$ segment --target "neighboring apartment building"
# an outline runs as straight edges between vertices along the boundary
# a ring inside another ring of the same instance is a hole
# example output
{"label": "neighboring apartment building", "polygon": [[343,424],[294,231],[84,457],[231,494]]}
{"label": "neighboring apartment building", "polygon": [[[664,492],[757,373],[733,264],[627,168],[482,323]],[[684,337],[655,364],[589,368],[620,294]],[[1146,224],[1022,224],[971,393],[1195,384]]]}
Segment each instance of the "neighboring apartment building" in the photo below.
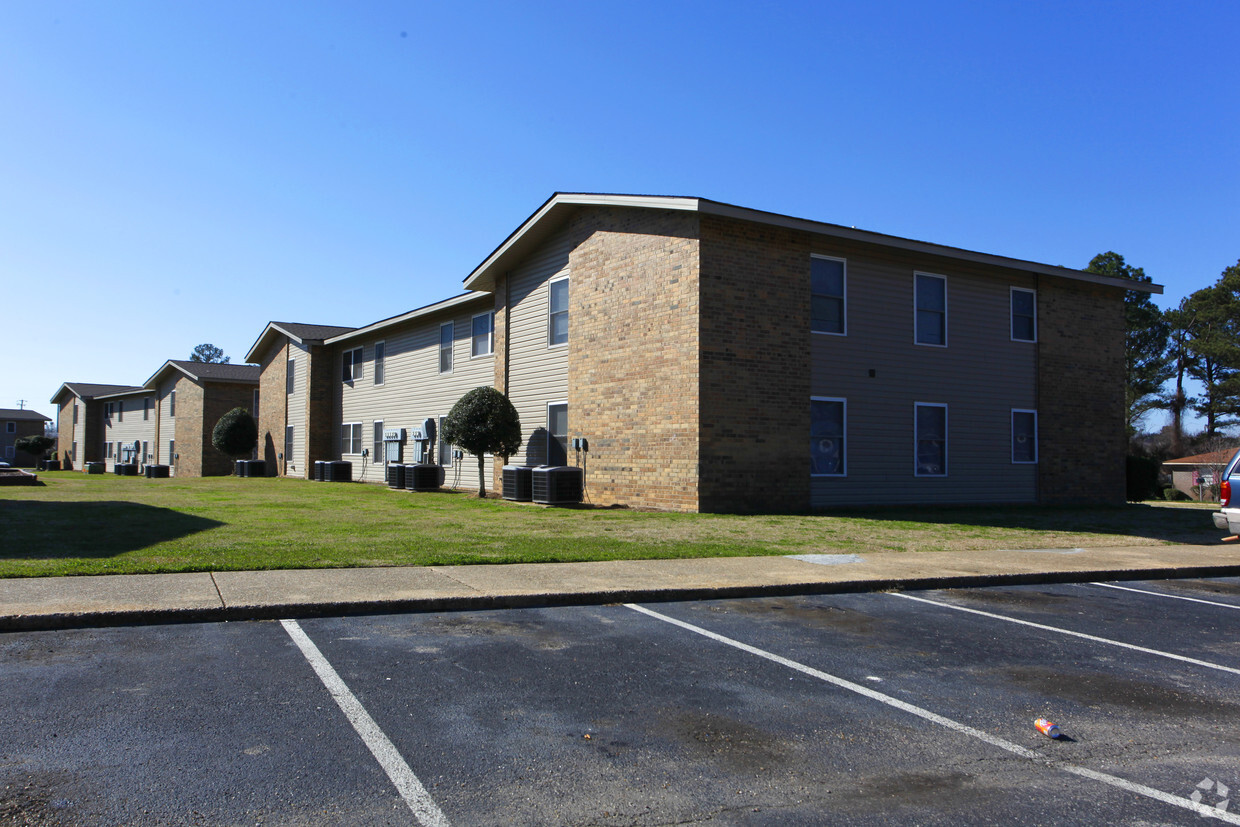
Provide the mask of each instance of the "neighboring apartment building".
{"label": "neighboring apartment building", "polygon": [[0,459],[14,466],[33,467],[41,457],[34,456],[25,451],[18,449],[15,444],[17,440],[31,436],[42,436],[45,431],[45,423],[51,421],[51,418],[29,409],[0,409]]}
{"label": "neighboring apartment building", "polygon": [[140,393],[144,389],[134,386],[71,382],[66,382],[61,385],[50,401],[57,406],[58,443],[56,451],[63,470],[83,470],[86,462],[105,461],[104,404],[99,397],[123,393]]}
{"label": "neighboring apartment building", "polygon": [[[1126,289],[1159,292],[1161,287],[690,198],[557,193],[546,202],[465,279],[467,294],[357,329],[270,322],[246,358],[262,365],[261,455],[282,474],[306,476],[314,460],[349,458],[367,480],[378,480],[382,432],[442,416],[467,389],[488,382],[508,394],[521,418],[526,442],[513,462],[532,464],[588,463],[587,492],[592,502],[692,511],[796,511],[859,504],[1123,501],[1123,297]],[[576,435],[589,439],[589,454],[580,458],[567,447]],[[491,489],[499,486],[499,463],[490,463]],[[473,459],[466,456],[460,485],[466,488]],[[413,461],[407,442],[400,459]]]}
{"label": "neighboring apartment building", "polygon": [[232,474],[233,460],[211,447],[211,435],[215,424],[224,413],[237,406],[253,411],[258,404],[259,366],[204,363],[169,359],[141,386],[93,385],[81,383],[64,383],[51,400],[59,406],[58,423],[60,429],[58,453],[71,461],[63,468],[83,470],[86,462],[102,461],[110,472],[117,462],[170,465],[173,473],[182,476],[207,476]]}

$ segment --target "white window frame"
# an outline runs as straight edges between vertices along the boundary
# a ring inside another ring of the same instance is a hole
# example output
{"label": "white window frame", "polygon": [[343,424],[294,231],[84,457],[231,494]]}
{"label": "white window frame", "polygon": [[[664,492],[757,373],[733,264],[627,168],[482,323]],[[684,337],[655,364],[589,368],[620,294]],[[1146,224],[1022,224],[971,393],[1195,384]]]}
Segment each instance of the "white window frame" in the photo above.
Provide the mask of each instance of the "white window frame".
{"label": "white window frame", "polygon": [[[571,331],[566,331],[564,342],[553,342],[552,338],[553,332],[553,316],[563,313],[568,320],[569,314],[568,302],[571,295],[570,277],[566,276],[550,280],[548,286],[547,345],[549,349],[567,346],[571,335]],[[561,282],[565,283],[567,292],[565,299],[566,308],[562,311],[552,311],[552,298],[555,286]]]}
{"label": "white window frame", "polygon": [[113,450],[114,446],[113,442],[109,441],[106,444],[106,450],[105,459],[113,459],[114,455]]}
{"label": "white window frame", "polygon": [[285,429],[284,442],[284,461],[286,468],[294,462],[295,444],[296,433],[294,425],[287,425]]}
{"label": "white window frame", "polygon": [[143,397],[143,421],[149,421],[149,413],[151,406],[151,397]]}
{"label": "white window frame", "polygon": [[79,422],[78,403],[75,401],[72,408],[73,413],[72,422],[73,425],[77,425]]}
{"label": "white window frame", "polygon": [[342,382],[351,384],[364,378],[364,347],[356,347],[342,352]]}
{"label": "white window frame", "polygon": [[[1009,303],[1010,313],[1010,329],[1011,341],[1025,343],[1037,343],[1038,339],[1037,294],[1035,289],[1024,288],[1012,286],[1010,290],[1010,299]],[[1020,338],[1016,336],[1015,326],[1016,316],[1014,302],[1016,292],[1031,294],[1033,301],[1033,337],[1028,339]]]}
{"label": "white window frame", "polygon": [[[449,375],[453,373],[454,363],[455,326],[453,321],[439,324],[439,340],[437,349],[438,369],[439,375]],[[445,328],[449,330],[449,338],[447,346],[444,345],[444,332]],[[444,357],[446,351],[448,359],[448,368],[444,371]]]}
{"label": "white window frame", "polygon": [[286,395],[293,395],[296,390],[296,359],[288,359],[286,365]]}
{"label": "white window frame", "polygon": [[104,418],[109,420],[113,418],[115,414],[115,404],[112,402],[105,402]]}
{"label": "white window frame", "polygon": [[813,402],[837,402],[842,404],[843,416],[843,432],[842,436],[843,444],[841,454],[841,472],[836,474],[824,474],[811,472],[811,478],[842,478],[847,477],[848,465],[848,411],[846,398],[817,396],[811,396],[811,407]]}
{"label": "white window frame", "polygon": [[370,458],[372,463],[379,463],[384,461],[385,457],[385,444],[383,438],[384,424],[384,420],[372,420],[372,435],[371,456]]}
{"label": "white window frame", "polygon": [[176,391],[174,388],[169,395],[169,418],[175,418],[176,414]]}
{"label": "white window frame", "polygon": [[175,443],[175,439],[168,441],[168,464],[175,467],[176,463]]}
{"label": "white window frame", "polygon": [[[949,420],[948,405],[944,403],[914,402],[914,476],[925,478],[944,478],[949,476]],[[943,448],[942,452],[943,464],[943,472],[938,474],[924,473],[920,472],[919,451],[921,438],[918,428],[918,410],[923,407],[928,408],[941,408],[943,412]]]}
{"label": "white window frame", "polygon": [[260,394],[260,388],[254,388],[252,394],[252,415],[257,422],[259,416]]}
{"label": "white window frame", "polygon": [[6,424],[6,432],[12,434],[16,433],[16,421],[7,421]]}
{"label": "white window frame", "polygon": [[567,426],[567,418],[569,405],[567,400],[564,400],[547,403],[545,425],[547,433],[547,445],[544,460],[550,465],[550,445],[554,437],[551,427],[551,407],[563,406],[565,409],[566,421],[565,444],[565,456],[564,463],[568,464],[568,454],[570,449],[571,443]]}
{"label": "white window frame", "polygon": [[379,340],[373,345],[374,361],[374,385],[381,386],[385,384],[386,374],[386,340]]}
{"label": "white window frame", "polygon": [[[340,429],[340,450],[341,456],[360,456],[363,445],[362,422],[342,422]],[[349,428],[348,444],[346,445],[345,428]],[[356,451],[352,450],[356,446]]]}
{"label": "white window frame", "polygon": [[74,440],[71,444],[71,450],[72,462],[76,464],[78,461],[78,442]]}
{"label": "white window frame", "polygon": [[[1033,409],[1020,409],[1012,408],[1010,416],[1010,426],[1011,458],[1012,464],[1029,465],[1037,465],[1039,458],[1038,419],[1037,411]],[[1017,460],[1016,455],[1016,436],[1017,432],[1015,422],[1017,414],[1031,414],[1033,418],[1033,460]]]}
{"label": "white window frame", "polygon": [[437,439],[436,448],[438,455],[436,458],[438,464],[445,468],[452,468],[453,462],[453,456],[452,454],[453,446],[445,441],[442,436],[444,423],[446,419],[446,415],[437,416],[436,423],[437,429],[436,433]]}
{"label": "white window frame", "polygon": [[[471,359],[488,357],[493,356],[494,346],[494,311],[475,315],[471,318]],[[475,330],[474,326],[479,318],[486,318],[488,326],[485,339],[486,343],[486,348],[485,352],[476,352],[479,338]]]}
{"label": "white window frame", "polygon": [[811,254],[811,259],[819,259],[839,262],[843,269],[843,293],[839,298],[842,302],[841,321],[842,330],[838,332],[815,330],[812,326],[812,298],[814,294],[812,287],[812,261],[811,265],[811,332],[817,334],[839,336],[847,336],[848,318],[848,279],[847,260],[843,258],[817,254]]}
{"label": "white window frame", "polygon": [[116,406],[116,414],[118,423],[123,422],[124,406],[124,400],[122,399],[117,401]]}
{"label": "white window frame", "polygon": [[[914,272],[913,299],[914,344],[923,347],[937,347],[946,348],[949,342],[948,329],[949,306],[948,302],[947,277],[942,275],[916,271]],[[919,278],[939,279],[942,283],[943,295],[942,325],[943,339],[942,343],[921,342],[918,316],[920,311],[918,304],[917,287]]]}

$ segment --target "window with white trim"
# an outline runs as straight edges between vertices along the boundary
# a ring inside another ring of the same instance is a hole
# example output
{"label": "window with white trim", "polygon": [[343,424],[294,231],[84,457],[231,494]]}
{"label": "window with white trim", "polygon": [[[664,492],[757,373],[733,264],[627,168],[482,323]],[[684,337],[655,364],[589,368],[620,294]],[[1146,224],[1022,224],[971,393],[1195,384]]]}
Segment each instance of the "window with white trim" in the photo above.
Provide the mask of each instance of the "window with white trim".
{"label": "window with white trim", "polygon": [[151,399],[148,397],[143,397],[143,420],[148,422],[149,418],[149,413],[151,405]]}
{"label": "window with white trim", "polygon": [[567,344],[569,332],[569,278],[561,278],[549,283],[548,328],[548,347]]}
{"label": "window with white trim", "polygon": [[169,405],[169,416],[174,419],[176,415],[176,391],[172,390],[169,395],[170,404]]}
{"label": "window with white trim", "polygon": [[115,404],[111,402],[105,403],[104,412],[105,419],[111,419],[115,414]]}
{"label": "window with white trim", "polygon": [[175,466],[177,457],[175,451],[175,440],[169,440],[168,445],[168,455],[169,465]]}
{"label": "window with white trim", "polygon": [[379,341],[374,346],[374,385],[383,385],[385,381],[385,356],[386,346],[385,341]]}
{"label": "window with white trim", "polygon": [[383,435],[384,427],[384,420],[376,420],[372,422],[372,442],[371,461],[376,463],[383,462],[385,456]]}
{"label": "window with white trim", "polygon": [[948,436],[947,405],[934,403],[915,403],[915,476],[947,476],[948,460]]}
{"label": "window with white trim", "polygon": [[915,342],[922,345],[947,346],[947,314],[946,277],[922,273],[915,273]]}
{"label": "window with white trim", "polygon": [[1012,464],[1034,464],[1038,463],[1037,414],[1036,410],[1018,409],[1011,409],[1012,459]]}
{"label": "window with white trim", "polygon": [[349,382],[363,378],[363,369],[364,351],[362,347],[344,351],[342,355],[342,381]]}
{"label": "window with white trim", "polygon": [[494,313],[490,312],[473,316],[471,325],[472,331],[471,358],[490,355],[493,351],[493,327]]}
{"label": "window with white trim", "polygon": [[12,434],[16,433],[16,421],[7,421],[6,424],[6,432]]}
{"label": "window with white trim", "polygon": [[257,421],[259,417],[260,389],[255,388],[252,392],[252,416]]}
{"label": "window with white trim", "polygon": [[287,466],[294,462],[295,442],[295,426],[286,426],[285,442],[284,449],[284,461]]}
{"label": "window with white trim", "polygon": [[341,455],[360,455],[362,448],[363,433],[362,432],[362,423],[358,422],[354,423],[343,423],[341,427]]}
{"label": "window with white trim", "polygon": [[106,453],[105,457],[108,459],[112,459],[114,457],[113,444],[110,440],[106,445]]}
{"label": "window with white trim", "polygon": [[1036,309],[1036,291],[1024,288],[1011,287],[1011,337],[1012,341],[1031,342],[1037,342]]}
{"label": "window with white trim", "polygon": [[846,260],[823,256],[813,255],[811,259],[811,328],[812,332],[842,335],[846,335]]}
{"label": "window with white trim", "polygon": [[71,452],[72,462],[76,463],[78,460],[78,443],[75,441],[71,443]]}
{"label": "window with white trim", "polygon": [[451,468],[453,459],[453,446],[445,441],[442,437],[446,416],[439,416],[437,422],[437,432],[438,438],[437,442],[438,460],[438,464],[446,468]]}
{"label": "window with white trim", "polygon": [[78,403],[74,401],[73,405],[73,409],[72,421],[74,425],[78,424],[79,418]]}
{"label": "window with white trim", "polygon": [[568,403],[552,403],[547,406],[547,465],[562,466],[567,465],[568,431]]}
{"label": "window with white trim", "polygon": [[439,373],[444,374],[452,373],[453,368],[453,356],[452,349],[454,338],[454,322],[449,322],[440,325],[439,364]]}
{"label": "window with white trim", "polygon": [[118,400],[116,405],[117,422],[123,422],[123,417],[125,406],[124,400]]}
{"label": "window with white trim", "polygon": [[295,381],[295,371],[296,359],[288,359],[286,366],[286,394],[291,395],[295,393],[296,382]]}
{"label": "window with white trim", "polygon": [[813,397],[811,401],[811,427],[810,438],[811,476],[846,476],[846,400],[839,398]]}

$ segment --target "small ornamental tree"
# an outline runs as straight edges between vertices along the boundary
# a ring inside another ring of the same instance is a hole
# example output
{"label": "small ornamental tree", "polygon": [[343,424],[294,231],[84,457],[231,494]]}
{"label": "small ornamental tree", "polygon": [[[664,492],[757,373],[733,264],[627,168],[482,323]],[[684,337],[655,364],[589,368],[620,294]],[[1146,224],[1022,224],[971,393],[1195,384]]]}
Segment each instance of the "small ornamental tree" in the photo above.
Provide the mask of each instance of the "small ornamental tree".
{"label": "small ornamental tree", "polygon": [[56,445],[56,440],[44,435],[33,435],[20,438],[15,441],[14,445],[17,450],[23,451],[39,459],[44,458],[47,452]]}
{"label": "small ornamental tree", "polygon": [[241,458],[250,455],[257,444],[258,432],[255,420],[247,409],[237,407],[224,414],[215,425],[212,434],[212,446],[231,458]]}
{"label": "small ornamental tree", "polygon": [[455,445],[477,456],[479,473],[479,498],[485,498],[484,454],[490,453],[505,460],[520,449],[522,442],[520,421],[516,409],[505,395],[493,387],[483,386],[467,392],[452,408],[445,420],[439,438],[446,444]]}

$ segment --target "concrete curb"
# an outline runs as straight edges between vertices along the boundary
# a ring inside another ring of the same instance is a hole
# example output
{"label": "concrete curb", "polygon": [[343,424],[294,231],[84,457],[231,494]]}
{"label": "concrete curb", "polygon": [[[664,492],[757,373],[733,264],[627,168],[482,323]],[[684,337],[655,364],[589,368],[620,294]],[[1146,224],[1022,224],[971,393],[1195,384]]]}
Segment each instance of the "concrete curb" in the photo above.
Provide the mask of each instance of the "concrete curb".
{"label": "concrete curb", "polygon": [[0,615],[0,632],[43,631],[149,625],[313,618],[345,616],[599,605],[635,602],[650,603],[698,600],[937,589],[1112,581],[1240,576],[1240,564],[1093,570],[824,581],[744,586],[607,589],[339,602],[291,602],[244,606]]}

